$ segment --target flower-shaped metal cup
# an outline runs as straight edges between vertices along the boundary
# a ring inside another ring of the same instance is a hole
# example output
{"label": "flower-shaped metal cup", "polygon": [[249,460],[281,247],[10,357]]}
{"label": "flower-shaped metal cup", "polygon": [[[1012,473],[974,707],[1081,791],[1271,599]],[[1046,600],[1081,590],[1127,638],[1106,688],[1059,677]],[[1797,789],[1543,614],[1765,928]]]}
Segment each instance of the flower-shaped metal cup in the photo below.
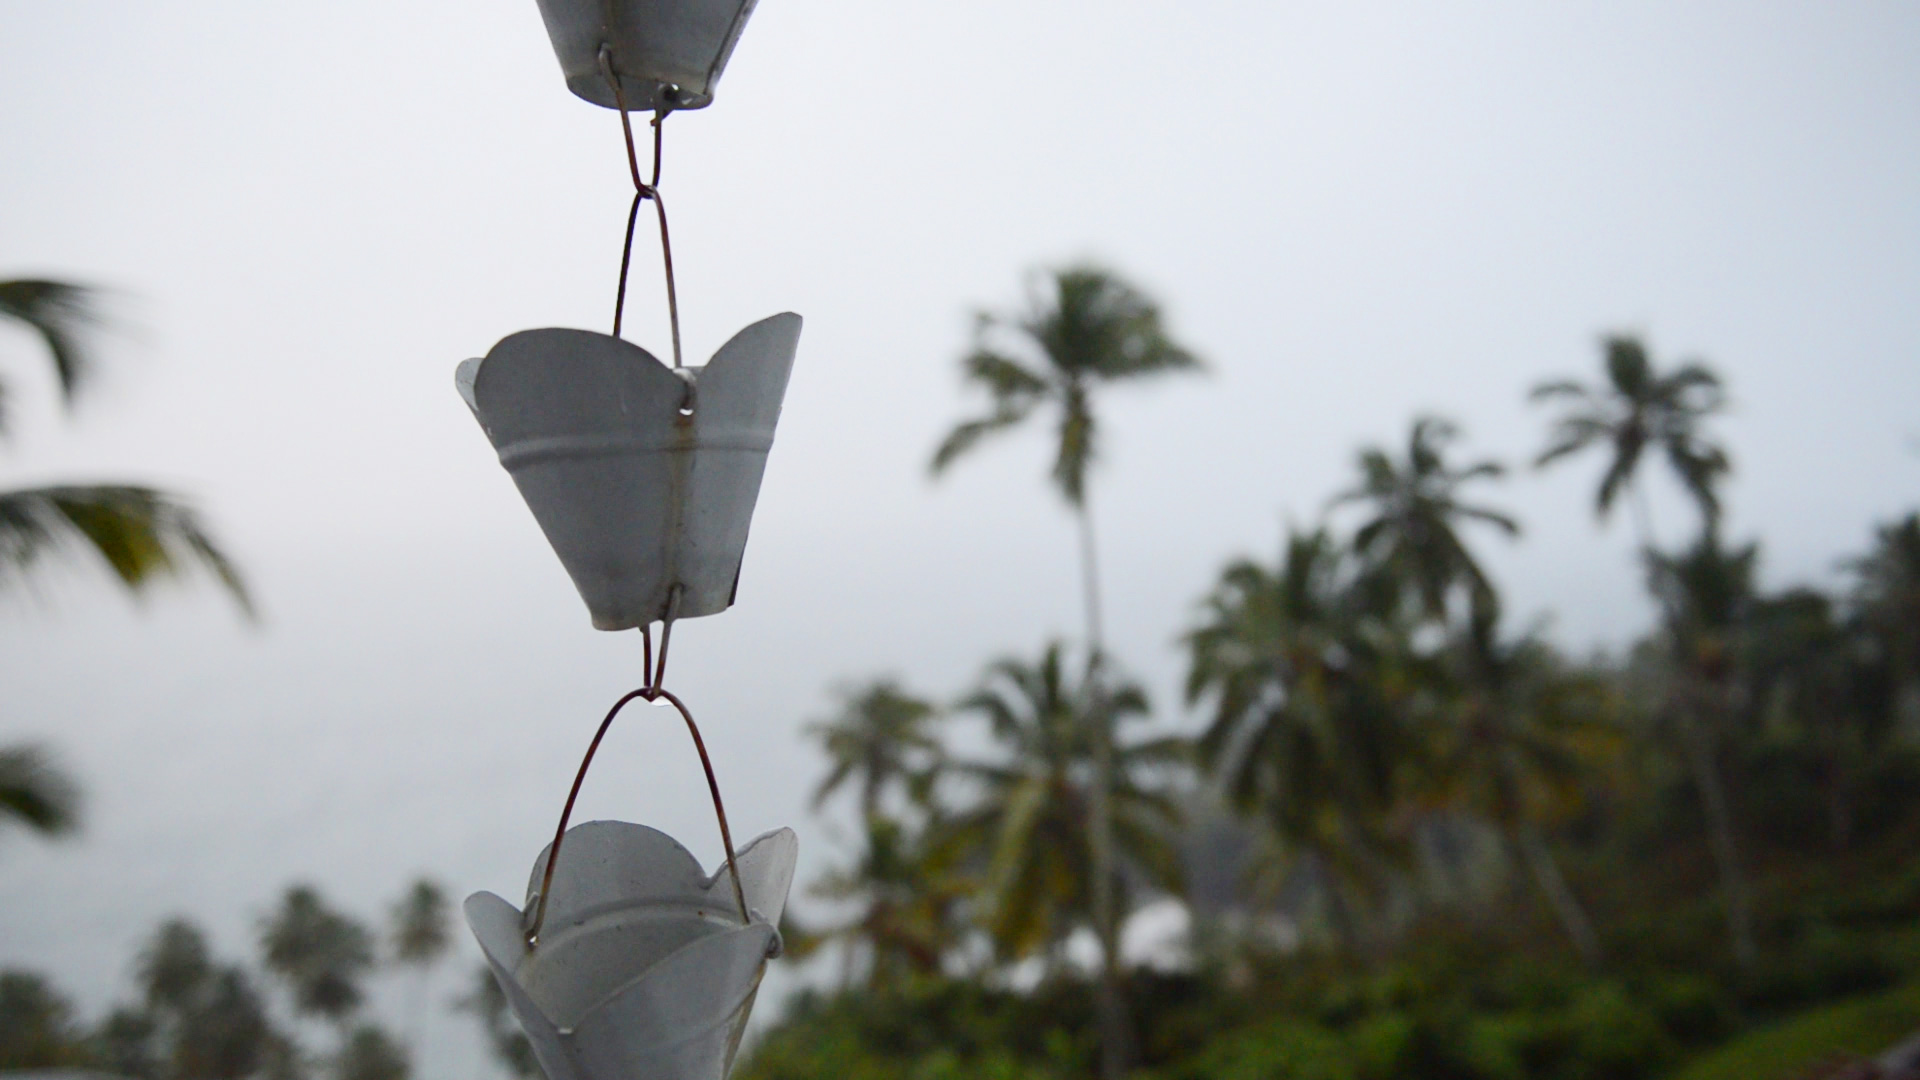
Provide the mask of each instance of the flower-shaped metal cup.
{"label": "flower-shaped metal cup", "polygon": [[456,385],[494,446],[589,609],[596,629],[618,630],[723,611],[733,603],[753,511],[797,346],[802,317],[787,312],[753,323],[730,339],[705,367],[669,368],[643,349],[620,338],[575,329],[539,329],[509,335],[483,358],[464,361],[456,371]]}
{"label": "flower-shaped metal cup", "polygon": [[[493,893],[477,892],[465,901],[466,918],[549,1080],[724,1080],[730,1069],[767,961],[781,950],[777,927],[794,872],[797,838],[788,828],[764,834],[737,852],[736,862],[750,918],[743,923],[726,864],[710,875],[682,845],[658,830],[624,822],[594,821],[567,830],[536,943],[528,945],[524,913]],[[526,911],[534,911],[551,846],[532,868]]]}
{"label": "flower-shaped metal cup", "polygon": [[711,102],[713,91],[755,4],[755,0],[539,0],[539,7],[570,90],[584,100],[613,109],[617,101],[599,63],[600,50],[605,47],[629,109],[700,108]]}

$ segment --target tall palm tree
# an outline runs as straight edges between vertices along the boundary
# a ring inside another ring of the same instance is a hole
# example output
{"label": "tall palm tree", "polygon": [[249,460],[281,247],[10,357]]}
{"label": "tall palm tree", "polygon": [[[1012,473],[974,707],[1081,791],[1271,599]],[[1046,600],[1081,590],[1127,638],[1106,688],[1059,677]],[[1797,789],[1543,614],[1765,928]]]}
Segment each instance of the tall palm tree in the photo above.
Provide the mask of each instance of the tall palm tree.
{"label": "tall palm tree", "polygon": [[876,813],[865,818],[865,847],[854,867],[831,871],[814,886],[813,892],[824,899],[858,902],[858,910],[852,921],[827,933],[848,943],[846,975],[850,979],[855,946],[865,944],[868,958],[867,983],[870,988],[896,988],[918,977],[937,975],[962,936],[958,912],[970,888],[956,864],[958,845],[945,842],[945,824],[936,818],[915,831],[907,823]]}
{"label": "tall palm tree", "polygon": [[864,686],[840,689],[840,710],[830,718],[807,725],[807,733],[820,741],[830,760],[829,773],[816,789],[813,802],[817,809],[839,788],[850,782],[858,783],[863,822],[879,816],[883,797],[890,784],[905,783],[910,789],[924,784],[929,773],[938,767],[942,752],[940,741],[928,728],[936,712],[930,703],[909,693],[892,678],[880,678]]}
{"label": "tall palm tree", "polygon": [[[1051,480],[1075,516],[1079,528],[1087,643],[1094,662],[1094,691],[1099,692],[1098,664],[1105,654],[1094,525],[1087,492],[1087,472],[1097,455],[1098,431],[1091,397],[1098,386],[1200,368],[1200,361],[1166,332],[1158,306],[1143,293],[1107,269],[1077,265],[1045,275],[1046,294],[1033,294],[1024,313],[1005,317],[984,313],[977,318],[974,349],[962,362],[966,381],[988,393],[991,409],[985,416],[958,424],[940,444],[930,464],[936,476],[986,437],[1017,427],[1042,409],[1052,414],[1057,432]],[[1127,1066],[1128,1027],[1120,994],[1117,917],[1108,887],[1112,873],[1095,873],[1094,921],[1103,956],[1100,1003],[1103,1080],[1116,1080]],[[1112,751],[1103,744],[1096,746],[1092,820],[1093,858],[1098,867],[1111,867],[1112,825],[1105,792]]]}
{"label": "tall palm tree", "polygon": [[1355,902],[1377,891],[1385,856],[1395,847],[1382,824],[1392,803],[1405,741],[1397,698],[1405,683],[1389,607],[1373,594],[1378,580],[1359,572],[1345,550],[1324,529],[1289,535],[1281,562],[1273,571],[1246,559],[1229,565],[1207,601],[1200,625],[1186,636],[1190,664],[1184,691],[1190,705],[1206,703],[1211,716],[1198,745],[1200,760],[1234,806],[1265,821],[1275,870],[1284,876],[1298,870],[1317,883],[1341,943],[1357,949],[1363,936]]}
{"label": "tall palm tree", "polygon": [[1568,668],[1547,644],[1531,636],[1504,642],[1488,627],[1456,636],[1448,648],[1444,666],[1449,687],[1438,698],[1440,716],[1428,732],[1434,743],[1425,776],[1433,798],[1491,824],[1499,833],[1514,864],[1529,871],[1578,953],[1591,965],[1601,961],[1601,947],[1589,917],[1567,883],[1547,841],[1543,827],[1574,813],[1584,800],[1591,777],[1617,750],[1617,731],[1608,719],[1606,688],[1601,681]]}
{"label": "tall palm tree", "polygon": [[434,969],[453,944],[449,924],[449,903],[443,888],[435,881],[422,876],[416,880],[390,911],[390,941],[393,960],[417,969],[406,1039],[409,1048],[417,1046],[428,988]]}
{"label": "tall palm tree", "polygon": [[1459,535],[1458,523],[1475,522],[1490,525],[1511,537],[1519,532],[1518,522],[1500,511],[1462,501],[1458,489],[1474,481],[1502,476],[1502,466],[1487,460],[1462,468],[1451,468],[1444,460],[1445,447],[1458,436],[1456,427],[1444,419],[1424,415],[1413,422],[1404,460],[1397,462],[1381,448],[1367,448],[1360,453],[1361,484],[1335,496],[1331,504],[1363,503],[1371,514],[1354,533],[1354,548],[1411,589],[1423,616],[1444,622],[1449,614],[1449,598],[1458,585],[1466,588],[1468,617],[1475,623],[1491,621],[1497,611],[1497,592]]}
{"label": "tall palm tree", "polygon": [[1569,401],[1566,411],[1553,422],[1547,448],[1535,459],[1538,468],[1593,447],[1607,447],[1611,456],[1596,493],[1595,513],[1604,520],[1623,488],[1630,491],[1642,550],[1655,548],[1651,516],[1638,483],[1640,462],[1648,449],[1664,453],[1678,480],[1697,505],[1708,528],[1717,523],[1721,509],[1714,484],[1731,469],[1726,452],[1702,433],[1702,421],[1724,409],[1725,394],[1718,376],[1700,362],[1689,362],[1664,375],[1656,371],[1640,338],[1612,334],[1602,341],[1607,384],[1593,388],[1573,380],[1546,381],[1532,389],[1530,401]]}
{"label": "tall palm tree", "polygon": [[312,886],[298,885],[288,888],[277,911],[261,923],[261,944],[266,966],[287,981],[297,1010],[335,1022],[345,1038],[346,1024],[363,999],[361,980],[374,963],[373,938],[367,929],[353,919],[330,908]]}
{"label": "tall palm tree", "polygon": [[274,1029],[268,1009],[247,974],[237,966],[217,964],[200,929],[178,917],[164,922],[138,957],[137,970],[145,1001],[143,1010],[119,1009],[106,1021],[98,1037],[107,1058],[133,1075],[178,1080],[193,1078],[232,1080],[261,1075],[270,1060],[280,1053],[286,1038]]}
{"label": "tall palm tree", "polygon": [[1050,643],[1036,664],[1010,658],[991,664],[980,687],[955,707],[982,717],[1003,753],[996,761],[956,761],[953,773],[977,785],[978,802],[955,817],[948,834],[980,857],[985,873],[981,919],[1004,957],[1017,958],[1039,953],[1057,961],[1057,950],[1074,928],[1090,921],[1099,865],[1094,860],[1091,839],[1094,793],[1102,767],[1096,760],[1102,743],[1111,747],[1107,792],[1115,842],[1109,889],[1120,891],[1128,883],[1122,865],[1140,880],[1161,887],[1177,887],[1180,870],[1174,834],[1179,808],[1169,793],[1154,781],[1185,761],[1185,740],[1165,737],[1123,743],[1113,738],[1116,725],[1149,713],[1143,690],[1129,683],[1094,689],[1093,659],[1077,681],[1068,670],[1064,646]]}
{"label": "tall palm tree", "polygon": [[1721,763],[1734,727],[1748,706],[1740,667],[1740,638],[1755,604],[1756,545],[1727,549],[1721,542],[1716,528],[1707,528],[1692,548],[1675,557],[1649,553],[1650,583],[1665,612],[1670,677],[1662,712],[1677,730],[1677,740],[1701,801],[1708,827],[1708,840],[1720,875],[1733,957],[1740,966],[1750,966],[1757,958],[1748,885],[1739,852],[1738,830]]}

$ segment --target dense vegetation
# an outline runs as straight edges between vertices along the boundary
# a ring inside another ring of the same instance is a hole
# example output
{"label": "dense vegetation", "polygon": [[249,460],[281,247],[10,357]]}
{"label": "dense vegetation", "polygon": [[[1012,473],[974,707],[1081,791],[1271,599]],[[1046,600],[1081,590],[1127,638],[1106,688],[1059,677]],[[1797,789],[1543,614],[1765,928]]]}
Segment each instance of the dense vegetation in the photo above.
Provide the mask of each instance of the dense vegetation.
{"label": "dense vegetation", "polygon": [[[1509,618],[1479,545],[1523,526],[1489,500],[1504,465],[1458,461],[1459,430],[1441,417],[1417,417],[1402,448],[1369,448],[1320,523],[1282,537],[1275,558],[1233,561],[1196,605],[1183,642],[1190,737],[1135,735],[1154,706],[1105,647],[1089,480],[1099,447],[1096,396],[1107,384],[1196,369],[1150,300],[1108,272],[1083,267],[1056,273],[1025,313],[985,317],[962,370],[990,404],[938,444],[936,474],[996,433],[1047,416],[1058,439],[1049,479],[1080,527],[1085,638],[995,660],[959,701],[940,704],[887,677],[844,688],[835,713],[809,727],[828,759],[815,803],[853,802],[858,849],[811,887],[819,924],[784,926],[789,955],[838,955],[839,985],[802,994],[741,1065],[744,1080],[1134,1077],[1144,1080],[1604,1080],[1794,1076],[1839,1054],[1869,1054],[1920,1022],[1920,513],[1864,536],[1839,588],[1759,586],[1760,541],[1726,534],[1722,485],[1734,463],[1711,429],[1725,389],[1704,364],[1662,370],[1637,338],[1606,339],[1600,383],[1547,382],[1532,394],[1551,413],[1537,467],[1599,456],[1596,516],[1632,515],[1654,629],[1608,653],[1576,658]],[[388,947],[309,888],[292,888],[260,930],[257,966],[217,960],[190,922],[165,923],[138,957],[136,998],[96,1024],[80,1023],[52,985],[29,972],[0,973],[0,1068],[88,1064],[147,1080],[335,1075],[345,1080],[404,1080],[406,1041],[362,1015],[366,979],[397,965],[427,972],[446,946],[444,901],[424,881],[396,907]],[[72,821],[73,789],[32,747],[0,752],[0,817],[50,831]],[[1172,899],[1189,921],[1182,954],[1140,964],[1119,947],[1130,914]],[[230,568],[184,519],[166,518],[127,584],[197,556],[244,599]],[[501,1062],[523,1076],[536,1069],[484,971],[467,1003]],[[1644,487],[1675,481],[1694,509],[1684,544],[1656,545]],[[24,567],[38,543],[78,539],[24,515],[0,560]]]}
{"label": "dense vegetation", "polygon": [[[819,799],[855,788],[863,847],[813,889],[846,917],[793,940],[841,950],[842,986],[802,997],[744,1067],[750,1080],[1147,1075],[1171,1078],[1623,1078],[1661,1075],[1694,1055],[1802,1010],[1875,992],[1874,1025],[1807,1022],[1799,1056],[1761,1051],[1745,1076],[1790,1075],[1822,1056],[1879,1049],[1848,1041],[1920,1028],[1910,982],[1920,985],[1920,752],[1920,516],[1910,515],[1865,538],[1840,590],[1759,588],[1759,541],[1725,534],[1721,489],[1733,460],[1710,429],[1726,398],[1720,378],[1702,363],[1663,370],[1635,337],[1605,339],[1601,382],[1550,381],[1532,395],[1550,414],[1536,467],[1600,457],[1594,511],[1602,522],[1624,503],[1633,518],[1655,630],[1607,655],[1569,657],[1535,631],[1513,627],[1477,551],[1486,536],[1517,535],[1522,524],[1486,501],[1504,466],[1457,461],[1458,430],[1440,417],[1417,418],[1402,449],[1368,448],[1321,524],[1284,536],[1277,559],[1227,565],[1185,635],[1187,704],[1201,722],[1191,739],[1129,737],[1150,704],[1103,647],[1087,484],[1098,388],[1109,380],[1193,368],[1144,298],[1107,273],[1066,270],[1024,315],[982,319],[982,341],[962,366],[992,406],[940,444],[936,472],[985,436],[1052,406],[1060,441],[1050,478],[1082,528],[1088,636],[989,664],[976,691],[944,708],[887,678],[844,691],[837,714],[813,727],[830,763]],[[1180,962],[1127,968],[1115,945],[1128,912],[1166,896],[1182,900],[1191,922]],[[1686,544],[1657,547],[1644,486],[1672,480],[1696,510]],[[948,751],[955,724],[982,723],[997,753],[978,761]]]}

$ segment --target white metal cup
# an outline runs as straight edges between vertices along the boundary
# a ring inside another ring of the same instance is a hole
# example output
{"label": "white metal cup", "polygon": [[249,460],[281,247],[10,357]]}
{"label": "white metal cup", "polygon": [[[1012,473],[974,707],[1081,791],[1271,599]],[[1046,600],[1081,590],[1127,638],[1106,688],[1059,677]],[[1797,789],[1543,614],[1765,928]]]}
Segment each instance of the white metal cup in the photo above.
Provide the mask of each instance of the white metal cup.
{"label": "white metal cup", "polygon": [[456,372],[457,387],[496,449],[582,597],[597,629],[618,630],[723,611],[733,603],[755,503],[795,355],[802,319],[785,312],[750,325],[725,344],[705,367],[672,369],[626,340],[580,329],[527,330],[504,338],[482,359],[464,361]]}
{"label": "white metal cup", "polygon": [[[798,839],[788,828],[768,832],[738,851],[735,862],[749,915],[744,921],[724,864],[710,876],[678,841],[644,825],[598,820],[569,829],[551,883],[537,944],[528,944],[523,913],[492,892],[475,893],[464,902],[467,919],[548,1080],[724,1080],[730,1070],[767,962],[781,947],[777,929],[793,876]],[[527,912],[535,909],[551,846],[537,859],[528,885]]]}
{"label": "white metal cup", "polygon": [[713,90],[754,7],[755,0],[538,0],[540,11],[570,90],[584,100],[613,109],[617,100],[600,66],[600,51],[605,46],[628,108],[644,111],[664,107],[682,109],[703,107],[711,102]]}

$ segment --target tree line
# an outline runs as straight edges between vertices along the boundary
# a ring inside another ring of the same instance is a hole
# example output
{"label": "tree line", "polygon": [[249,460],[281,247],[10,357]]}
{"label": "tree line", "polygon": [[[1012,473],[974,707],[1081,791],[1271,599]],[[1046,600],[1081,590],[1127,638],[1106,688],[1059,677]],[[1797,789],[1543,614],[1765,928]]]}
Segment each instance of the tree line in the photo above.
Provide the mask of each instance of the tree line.
{"label": "tree line", "polygon": [[[1445,901],[1448,876],[1521,882],[1582,964],[1604,971],[1614,945],[1567,862],[1616,870],[1662,843],[1695,844],[1711,857],[1725,956],[1739,970],[1761,958],[1752,882],[1756,861],[1811,848],[1835,853],[1910,816],[1920,803],[1913,737],[1920,724],[1920,515],[1882,526],[1846,566],[1843,588],[1760,588],[1758,541],[1727,538],[1722,493],[1733,459],[1711,427],[1728,402],[1722,378],[1701,361],[1661,367],[1638,336],[1604,337],[1598,381],[1549,380],[1529,394],[1548,414],[1537,469],[1599,457],[1593,512],[1601,522],[1628,506],[1655,628],[1609,655],[1570,658],[1537,629],[1515,626],[1479,553],[1486,538],[1518,536],[1522,524],[1485,499],[1507,467],[1460,458],[1458,427],[1440,416],[1416,417],[1402,446],[1362,449],[1351,486],[1332,495],[1321,523],[1288,531],[1274,560],[1238,559],[1223,568],[1184,634],[1184,704],[1200,721],[1191,737],[1133,736],[1151,706],[1103,645],[1089,470],[1099,447],[1098,394],[1105,386],[1199,369],[1145,294],[1105,269],[1077,267],[1041,276],[1024,312],[981,315],[962,376],[989,401],[985,414],[954,427],[931,459],[937,475],[990,435],[1040,420],[1055,432],[1049,480],[1080,528],[1086,636],[988,663],[972,692],[942,704],[887,677],[841,689],[834,714],[807,729],[828,758],[815,806],[851,788],[862,830],[848,862],[813,885],[849,915],[818,930],[843,948],[844,980],[881,991],[937,979],[1077,978],[1068,944],[1080,932],[1094,942],[1101,1073],[1112,1078],[1134,1063],[1118,937],[1128,913],[1155,895],[1188,898],[1197,960],[1297,941],[1363,960],[1391,954]],[[1188,872],[1207,869],[1199,826],[1224,817],[1242,840],[1230,863],[1233,919],[1188,893]],[[1657,544],[1646,488],[1662,471],[1695,511],[1689,541]],[[972,757],[951,749],[953,726],[973,720],[993,751]],[[1480,907],[1514,904],[1512,888]]]}

